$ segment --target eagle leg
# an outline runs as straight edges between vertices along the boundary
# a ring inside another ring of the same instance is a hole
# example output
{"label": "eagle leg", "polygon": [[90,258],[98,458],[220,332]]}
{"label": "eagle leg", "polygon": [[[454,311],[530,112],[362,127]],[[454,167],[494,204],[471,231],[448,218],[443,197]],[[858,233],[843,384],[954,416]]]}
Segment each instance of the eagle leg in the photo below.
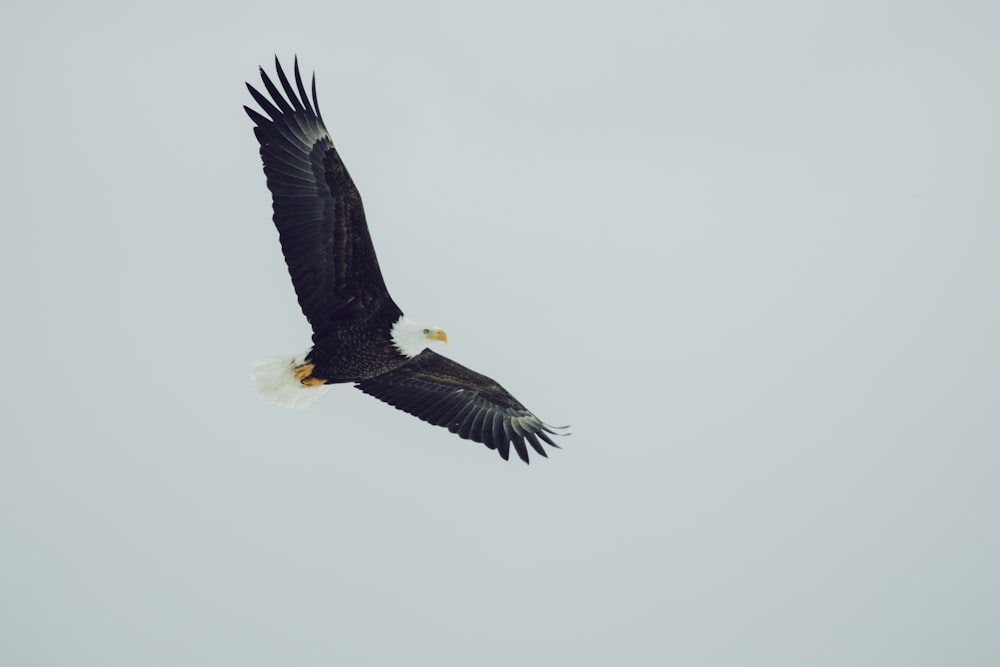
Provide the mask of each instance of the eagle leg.
{"label": "eagle leg", "polygon": [[311,375],[316,365],[309,363],[294,367],[294,378],[306,386],[317,386],[327,383],[324,379],[319,378]]}

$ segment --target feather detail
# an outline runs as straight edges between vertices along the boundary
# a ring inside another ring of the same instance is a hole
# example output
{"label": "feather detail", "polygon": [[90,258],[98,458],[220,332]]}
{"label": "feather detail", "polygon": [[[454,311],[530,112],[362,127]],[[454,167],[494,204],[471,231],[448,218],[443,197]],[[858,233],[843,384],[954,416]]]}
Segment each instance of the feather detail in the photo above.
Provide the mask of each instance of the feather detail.
{"label": "feather detail", "polygon": [[258,396],[284,407],[303,409],[307,408],[330,389],[328,385],[312,386],[304,386],[294,375],[294,368],[305,363],[307,351],[300,354],[253,361],[251,365],[253,370],[251,378]]}
{"label": "feather detail", "polygon": [[413,358],[429,347],[430,341],[426,335],[429,328],[413,321],[403,315],[391,327],[391,339],[395,348],[402,354],[408,358]]}

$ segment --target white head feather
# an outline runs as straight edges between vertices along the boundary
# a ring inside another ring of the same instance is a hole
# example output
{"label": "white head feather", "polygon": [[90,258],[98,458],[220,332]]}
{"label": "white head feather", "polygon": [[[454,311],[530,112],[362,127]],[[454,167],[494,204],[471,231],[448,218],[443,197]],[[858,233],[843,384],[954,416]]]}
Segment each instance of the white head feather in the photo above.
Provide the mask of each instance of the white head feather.
{"label": "white head feather", "polygon": [[429,347],[430,343],[434,341],[441,341],[447,343],[447,336],[444,331],[436,327],[419,324],[402,315],[394,324],[391,330],[391,338],[394,346],[406,357],[413,358]]}

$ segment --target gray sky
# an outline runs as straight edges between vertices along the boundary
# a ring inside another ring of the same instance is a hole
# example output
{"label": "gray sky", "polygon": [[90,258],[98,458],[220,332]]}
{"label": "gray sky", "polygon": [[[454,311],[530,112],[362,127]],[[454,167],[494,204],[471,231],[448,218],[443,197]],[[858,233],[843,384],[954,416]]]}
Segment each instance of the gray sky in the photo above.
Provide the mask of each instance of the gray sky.
{"label": "gray sky", "polygon": [[[96,2],[0,9],[4,124],[1,348],[7,353],[0,438],[0,664],[24,666],[327,665],[991,665],[1000,661],[998,486],[1000,167],[997,5],[984,2],[569,3],[179,3],[170,8]],[[258,400],[249,383],[249,360],[303,350],[309,341],[279,250],[243,87],[276,54],[317,72],[323,115],[362,193],[387,284],[406,314],[449,331],[448,356],[496,378],[549,423],[574,425],[563,450],[526,468],[347,388],[335,388],[307,412],[284,410]]]}

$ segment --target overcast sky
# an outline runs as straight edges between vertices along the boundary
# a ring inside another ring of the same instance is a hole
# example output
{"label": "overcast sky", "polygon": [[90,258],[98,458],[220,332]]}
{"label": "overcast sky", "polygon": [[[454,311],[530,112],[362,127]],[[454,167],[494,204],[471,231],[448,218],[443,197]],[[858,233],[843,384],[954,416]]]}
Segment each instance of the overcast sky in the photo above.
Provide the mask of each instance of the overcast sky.
{"label": "overcast sky", "polygon": [[[996,665],[1000,660],[1000,453],[1000,312],[999,5],[986,2],[359,2],[208,2],[194,3],[7,3],[0,11],[3,141],[0,270],[3,315],[0,441],[0,664],[15,666],[339,665],[526,666],[685,665],[730,666]],[[323,116],[362,193],[385,280],[407,315],[448,330],[450,357],[495,378],[547,422],[574,426],[561,451],[524,467],[346,387],[336,387],[305,413],[260,401],[249,384],[250,360],[304,350],[310,340],[281,257],[242,83],[297,53],[304,71],[316,71]]]}

